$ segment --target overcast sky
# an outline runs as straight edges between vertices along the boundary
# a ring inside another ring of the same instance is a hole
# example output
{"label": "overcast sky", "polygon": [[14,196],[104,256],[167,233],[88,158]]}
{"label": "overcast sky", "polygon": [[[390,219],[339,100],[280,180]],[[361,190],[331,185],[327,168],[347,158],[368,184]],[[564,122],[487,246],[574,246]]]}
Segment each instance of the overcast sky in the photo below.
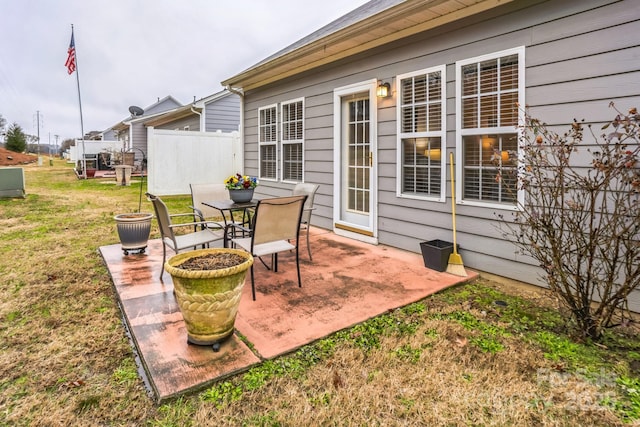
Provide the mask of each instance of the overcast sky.
{"label": "overcast sky", "polygon": [[222,90],[221,81],[235,75],[281,49],[367,2],[367,0],[45,0],[0,0],[0,113],[8,123],[18,123],[26,134],[38,135],[37,117],[40,117],[39,134],[41,143],[55,143],[55,135],[59,135],[58,143],[68,138],[78,138],[81,133],[76,74],[69,75],[64,65],[71,36],[71,23],[74,27],[84,126],[85,133],[94,130],[103,131],[129,116],[128,107],[134,105],[144,108],[169,95],[186,104]]}

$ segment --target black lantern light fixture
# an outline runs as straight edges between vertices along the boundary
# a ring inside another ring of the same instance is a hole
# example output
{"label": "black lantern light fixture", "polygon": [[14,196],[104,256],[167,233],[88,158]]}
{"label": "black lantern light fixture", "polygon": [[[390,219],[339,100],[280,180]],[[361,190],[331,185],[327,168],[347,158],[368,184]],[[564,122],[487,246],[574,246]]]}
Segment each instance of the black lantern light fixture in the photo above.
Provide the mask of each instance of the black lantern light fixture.
{"label": "black lantern light fixture", "polygon": [[377,87],[376,95],[381,98],[388,97],[391,93],[390,85],[388,82],[384,82],[380,81]]}

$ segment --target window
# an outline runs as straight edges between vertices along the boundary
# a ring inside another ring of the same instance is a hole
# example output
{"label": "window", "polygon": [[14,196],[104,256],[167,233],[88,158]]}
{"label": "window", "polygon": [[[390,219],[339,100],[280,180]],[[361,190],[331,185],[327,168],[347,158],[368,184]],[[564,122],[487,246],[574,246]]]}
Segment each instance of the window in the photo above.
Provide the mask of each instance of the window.
{"label": "window", "polygon": [[398,193],[404,196],[430,197],[445,201],[443,168],[445,164],[444,160],[445,124],[445,70],[443,66],[433,68],[399,76],[397,91],[400,95],[398,112],[399,158],[398,164],[400,169],[397,174],[402,178],[398,181]]}
{"label": "window", "polygon": [[259,177],[265,179],[277,179],[277,116],[276,105],[265,107],[258,109],[259,119],[259,130],[258,134],[259,150]]}
{"label": "window", "polygon": [[457,121],[458,151],[457,172],[461,180],[458,202],[488,206],[515,206],[519,198],[515,187],[517,166],[512,160],[518,149],[518,136],[519,112],[518,105],[524,105],[524,48],[521,47],[456,63],[457,96]]}
{"label": "window", "polygon": [[282,149],[282,179],[286,181],[303,182],[303,176],[304,121],[303,112],[304,109],[303,100],[296,100],[281,104],[281,121]]}

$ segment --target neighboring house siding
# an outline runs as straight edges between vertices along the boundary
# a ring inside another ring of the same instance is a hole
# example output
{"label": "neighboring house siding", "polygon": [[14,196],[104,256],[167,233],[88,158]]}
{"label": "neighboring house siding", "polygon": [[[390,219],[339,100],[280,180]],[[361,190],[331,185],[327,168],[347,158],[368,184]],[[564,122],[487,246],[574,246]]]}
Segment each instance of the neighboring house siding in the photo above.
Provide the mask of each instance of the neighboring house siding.
{"label": "neighboring house siding", "polygon": [[[574,118],[600,122],[610,120],[614,115],[608,104],[613,100],[623,111],[632,106],[640,106],[640,46],[635,35],[640,31],[640,9],[635,1],[584,0],[580,1],[517,1],[476,16],[343,60],[318,72],[313,70],[292,80],[246,92],[244,117],[245,173],[258,175],[258,108],[296,98],[304,98],[304,181],[321,184],[316,196],[312,224],[329,229],[333,228],[333,90],[338,87],[373,79],[395,82],[396,76],[442,65],[446,67],[447,121],[446,143],[447,153],[456,149],[456,62],[521,46],[525,46],[525,101],[533,115],[550,124],[551,128],[564,132]],[[419,253],[419,242],[434,239],[451,240],[450,176],[447,169],[446,202],[402,198],[397,196],[397,140],[396,109],[398,94],[378,101],[377,151],[378,201],[375,214],[378,218],[378,238],[380,243]],[[456,208],[458,239],[466,266],[532,283],[539,283],[539,271],[532,260],[516,252],[512,244],[504,240],[497,226],[497,214],[510,215],[511,210],[459,204]],[[279,182],[263,182],[258,189],[263,195],[287,195],[292,186]]]}
{"label": "neighboring house siding", "polygon": [[200,131],[200,116],[196,114],[191,115],[191,116],[183,118],[164,124],[155,127],[156,129],[177,130],[184,130],[187,126],[189,131]]}
{"label": "neighboring house siding", "polygon": [[111,129],[110,129],[102,133],[102,140],[116,140],[115,132]]}
{"label": "neighboring house siding", "polygon": [[239,131],[240,103],[240,99],[238,95],[233,94],[205,104],[204,115],[205,113],[205,131],[214,132],[220,130],[223,132]]}
{"label": "neighboring house siding", "polygon": [[[136,122],[131,124],[132,142],[130,140],[131,148],[135,149],[139,149],[143,151],[146,156],[147,150],[147,133],[146,128],[142,122]],[[136,159],[139,159],[141,155],[137,150],[134,150]]]}
{"label": "neighboring house siding", "polygon": [[144,116],[148,116],[183,106],[181,104],[171,97],[165,97],[156,103],[152,105],[147,107],[144,111]]}

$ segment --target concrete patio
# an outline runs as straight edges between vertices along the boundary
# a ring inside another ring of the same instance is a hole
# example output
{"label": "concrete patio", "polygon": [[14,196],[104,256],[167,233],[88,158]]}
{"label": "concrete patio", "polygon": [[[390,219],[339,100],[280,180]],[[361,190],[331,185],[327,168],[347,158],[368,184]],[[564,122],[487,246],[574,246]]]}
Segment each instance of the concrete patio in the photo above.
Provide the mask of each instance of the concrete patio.
{"label": "concrete patio", "polygon": [[[162,283],[159,279],[162,257],[162,245],[160,239],[150,240],[145,253],[124,255],[119,244],[101,247],[100,251],[111,276],[124,319],[144,371],[145,382],[158,402],[206,387],[219,380],[244,371],[264,360],[292,352],[305,345],[393,309],[415,302],[443,289],[475,279],[479,274],[467,269],[468,277],[461,277],[426,269],[421,255],[385,246],[374,246],[338,236],[326,230],[311,228],[312,262],[301,242],[301,269],[303,288],[298,288],[294,253],[280,254],[278,273],[267,270],[260,262],[255,263],[256,301],[252,300],[248,273],[235,325],[236,333],[223,343],[219,352],[213,352],[211,347],[187,344],[187,335],[182,316],[174,298],[171,277],[165,272]],[[249,346],[239,338],[238,334],[244,337]]]}

